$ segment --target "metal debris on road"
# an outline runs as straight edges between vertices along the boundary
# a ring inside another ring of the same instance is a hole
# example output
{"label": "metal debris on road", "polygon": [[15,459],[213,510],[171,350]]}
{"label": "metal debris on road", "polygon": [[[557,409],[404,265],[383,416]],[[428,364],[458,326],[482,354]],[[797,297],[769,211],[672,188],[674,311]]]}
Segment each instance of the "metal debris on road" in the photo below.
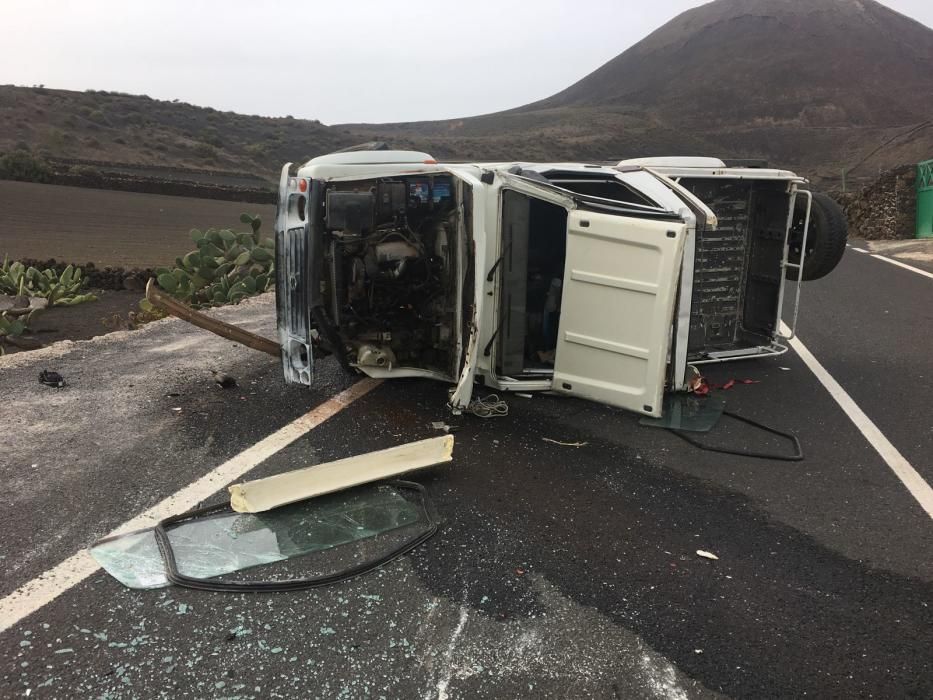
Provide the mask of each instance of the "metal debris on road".
{"label": "metal debris on road", "polygon": [[577,448],[585,446],[589,443],[585,441],[581,442],[565,442],[545,437],[541,437],[543,441],[551,443],[562,446],[573,447]]}

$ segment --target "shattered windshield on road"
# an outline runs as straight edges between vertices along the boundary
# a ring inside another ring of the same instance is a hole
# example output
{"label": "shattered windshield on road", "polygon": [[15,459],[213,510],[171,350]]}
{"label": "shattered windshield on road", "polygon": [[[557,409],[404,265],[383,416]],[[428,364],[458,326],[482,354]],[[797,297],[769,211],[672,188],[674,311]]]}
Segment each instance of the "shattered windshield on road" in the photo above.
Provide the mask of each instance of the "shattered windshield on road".
{"label": "shattered windshield on road", "polygon": [[[194,578],[207,579],[263,565],[269,565],[350,544],[373,540],[384,534],[414,526],[426,525],[420,505],[408,499],[395,486],[370,486],[304,501],[259,514],[226,513],[183,522],[166,530],[179,573]],[[129,588],[150,589],[170,585],[153,528],[102,540],[89,549],[90,554],[110,574]]]}
{"label": "shattered windshield on road", "polygon": [[641,426],[655,427],[696,432],[708,432],[719,422],[725,407],[725,402],[722,398],[710,397],[699,397],[687,394],[665,394],[663,401],[662,417],[658,418],[642,417],[639,422]]}

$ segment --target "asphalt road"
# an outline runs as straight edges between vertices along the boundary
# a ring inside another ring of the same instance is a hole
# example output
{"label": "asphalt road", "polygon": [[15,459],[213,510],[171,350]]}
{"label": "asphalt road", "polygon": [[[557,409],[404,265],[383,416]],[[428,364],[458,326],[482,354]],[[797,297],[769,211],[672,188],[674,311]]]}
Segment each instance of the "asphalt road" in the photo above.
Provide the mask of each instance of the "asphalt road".
{"label": "asphalt road", "polygon": [[[732,411],[798,434],[807,456],[803,462],[756,460],[696,450],[666,431],[640,426],[636,417],[596,404],[552,396],[510,397],[510,416],[491,420],[448,416],[445,386],[421,381],[386,382],[255,468],[252,478],[439,434],[430,423],[443,420],[457,427],[454,463],[420,475],[445,523],[440,533],[414,552],[373,574],[325,589],[285,594],[216,594],[177,589],[130,591],[99,570],[3,632],[0,694],[9,697],[497,697],[853,697],[933,697],[933,522],[801,360],[790,352],[782,357],[711,367],[709,380],[756,379],[721,393]],[[352,380],[324,361],[313,390],[283,389],[276,361],[172,320],[137,331],[0,359],[0,480],[4,485],[0,550],[4,572],[0,596],[9,595],[101,537],[350,385]],[[805,287],[799,337],[923,477],[933,481],[933,413],[929,405],[933,280],[851,251],[833,276]],[[740,448],[789,449],[726,418],[706,440]],[[263,298],[220,313],[271,335],[272,301]],[[70,386],[54,391],[35,382],[44,367],[64,373]],[[240,388],[228,392],[213,386],[210,368],[236,375]],[[718,561],[699,558],[696,550],[714,551]],[[566,448],[543,439],[587,444]]]}

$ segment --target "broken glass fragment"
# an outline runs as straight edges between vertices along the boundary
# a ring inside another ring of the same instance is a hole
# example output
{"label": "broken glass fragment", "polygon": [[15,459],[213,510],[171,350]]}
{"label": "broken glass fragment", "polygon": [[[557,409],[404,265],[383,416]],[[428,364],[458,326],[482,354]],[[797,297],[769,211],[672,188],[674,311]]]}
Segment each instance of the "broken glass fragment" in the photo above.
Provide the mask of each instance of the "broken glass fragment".
{"label": "broken glass fragment", "polygon": [[[407,499],[394,487],[379,484],[303,501],[259,514],[224,513],[183,522],[168,529],[168,535],[180,574],[197,578],[210,578],[334,548],[346,544],[363,541],[423,520],[421,509],[418,504]],[[162,558],[152,528],[101,540],[89,549],[91,555],[109,574],[128,587],[142,590],[169,586]]]}
{"label": "broken glass fragment", "polygon": [[679,393],[665,395],[663,401],[662,418],[642,418],[639,422],[641,426],[656,427],[695,432],[709,432],[717,423],[722,415],[725,405],[725,400],[714,397],[699,397],[688,394]]}

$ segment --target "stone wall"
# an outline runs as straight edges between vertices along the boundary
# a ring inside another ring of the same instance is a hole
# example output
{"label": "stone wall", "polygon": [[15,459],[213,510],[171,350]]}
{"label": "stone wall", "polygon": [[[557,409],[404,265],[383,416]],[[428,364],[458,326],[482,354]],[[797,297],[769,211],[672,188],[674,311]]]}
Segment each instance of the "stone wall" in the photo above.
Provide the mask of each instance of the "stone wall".
{"label": "stone wall", "polygon": [[855,193],[839,194],[834,195],[848,216],[850,238],[873,240],[905,239],[914,237],[916,232],[916,165],[905,165],[883,172],[876,180]]}
{"label": "stone wall", "polygon": [[[71,263],[77,268],[81,268],[83,276],[88,279],[87,289],[103,289],[118,290],[125,289],[137,291],[144,291],[148,279],[155,276],[154,270],[147,268],[143,269],[139,268],[108,267],[98,268],[91,262],[86,263]],[[24,259],[20,261],[27,267],[34,267],[39,270],[54,269],[59,276],[70,263],[50,259],[46,260]]]}
{"label": "stone wall", "polygon": [[168,180],[87,172],[72,173],[54,172],[47,181],[52,184],[155,194],[192,197],[261,204],[271,204],[275,202],[275,192],[243,187],[224,185],[211,185],[199,183]]}

